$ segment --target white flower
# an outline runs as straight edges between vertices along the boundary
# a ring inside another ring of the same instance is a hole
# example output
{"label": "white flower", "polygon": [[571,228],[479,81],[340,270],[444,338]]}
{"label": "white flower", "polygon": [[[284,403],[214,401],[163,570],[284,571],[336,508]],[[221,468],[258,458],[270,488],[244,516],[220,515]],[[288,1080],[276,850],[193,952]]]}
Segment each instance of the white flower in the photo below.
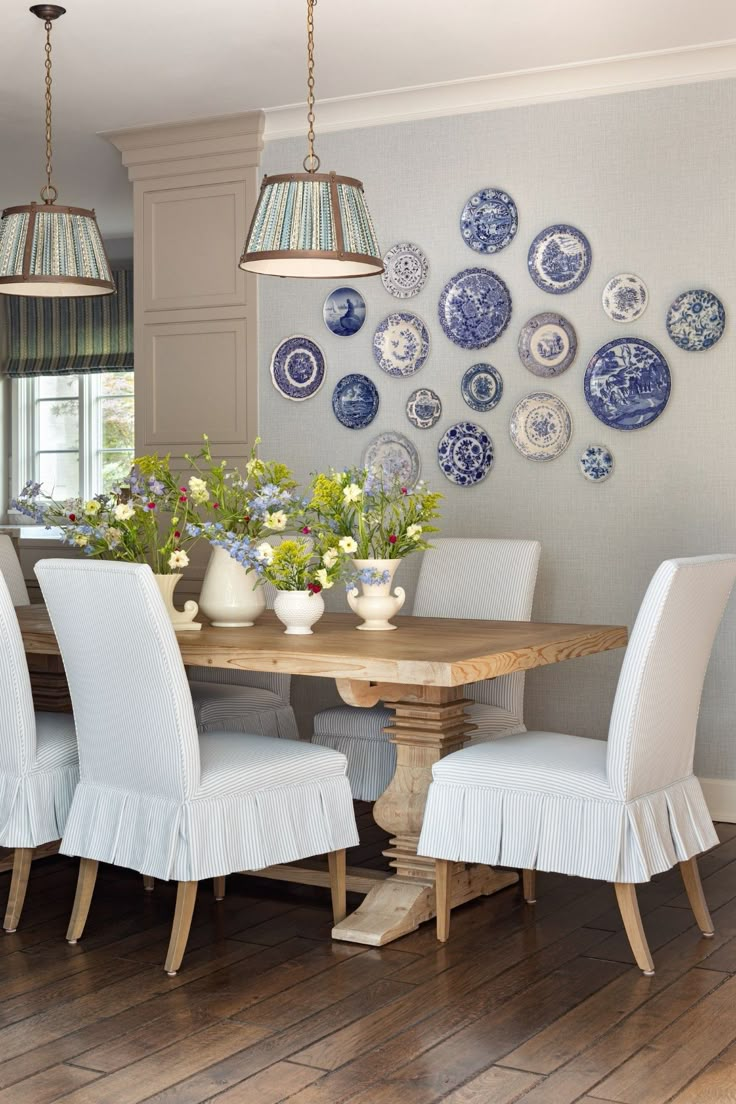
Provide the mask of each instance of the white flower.
{"label": "white flower", "polygon": [[420,539],[421,534],[423,530],[421,525],[415,523],[411,525],[407,528],[407,537],[416,541]]}
{"label": "white flower", "polygon": [[205,481],[198,477],[194,476],[189,479],[190,496],[195,504],[202,504],[209,500],[209,492]]}
{"label": "white flower", "polygon": [[119,503],[115,508],[113,513],[116,520],[123,521],[127,521],[134,517],[135,511],[131,505],[127,503]]}
{"label": "white flower", "polygon": [[100,512],[100,503],[95,500],[91,500],[86,502],[84,506],[84,510],[85,514],[93,516]]}
{"label": "white flower", "polygon": [[122,531],[115,527],[108,527],[105,533],[105,538],[109,546],[112,547],[119,543],[122,538]]}
{"label": "white flower", "polygon": [[168,565],[171,569],[186,568],[189,564],[189,558],[186,552],[182,550],[176,550],[171,553],[168,561]]}
{"label": "white flower", "polygon": [[86,534],[80,533],[76,533],[73,537],[74,542],[77,546],[82,547],[86,546],[89,542],[89,538]]}
{"label": "white flower", "polygon": [[335,566],[339,558],[339,554],[336,548],[329,548],[324,554],[322,558],[322,562],[327,569],[330,569]]}
{"label": "white flower", "polygon": [[267,566],[271,564],[273,560],[273,547],[267,542],[263,542],[257,546],[255,553],[258,560]]}
{"label": "white flower", "polygon": [[322,589],[329,589],[334,585],[332,580],[329,579],[327,570],[323,569],[318,569],[315,576]]}
{"label": "white flower", "polygon": [[350,536],[345,536],[340,539],[338,543],[341,550],[348,555],[356,553],[358,547],[356,541]]}
{"label": "white flower", "polygon": [[262,461],[256,458],[251,458],[246,464],[246,471],[249,477],[253,476],[255,474],[260,474],[264,469],[264,465]]}
{"label": "white flower", "polygon": [[361,487],[354,483],[352,483],[343,488],[343,496],[347,503],[355,503],[360,499],[363,493]]}
{"label": "white flower", "polygon": [[265,513],[264,524],[266,527],[275,531],[281,531],[285,529],[288,521],[287,514],[283,511],[273,511]]}

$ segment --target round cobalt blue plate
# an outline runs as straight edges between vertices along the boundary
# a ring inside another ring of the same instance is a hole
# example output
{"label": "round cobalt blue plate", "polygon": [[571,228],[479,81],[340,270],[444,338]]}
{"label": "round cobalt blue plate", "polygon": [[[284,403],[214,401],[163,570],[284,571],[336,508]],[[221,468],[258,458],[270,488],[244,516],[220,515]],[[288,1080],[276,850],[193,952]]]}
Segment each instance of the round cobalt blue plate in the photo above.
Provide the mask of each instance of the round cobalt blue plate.
{"label": "round cobalt blue plate", "polygon": [[430,342],[429,332],[425,324],[418,316],[409,312],[397,312],[389,315],[379,324],[374,335],[373,344],[374,357],[380,368],[389,375],[400,377],[412,375],[424,365],[429,354]]}
{"label": "round cobalt blue plate", "polygon": [[581,472],[585,478],[594,483],[599,483],[609,478],[614,468],[614,461],[612,453],[606,447],[598,445],[589,445],[579,457],[579,464]]}
{"label": "round cobalt blue plate", "polygon": [[446,336],[456,344],[464,348],[473,349],[485,347],[498,339],[509,324],[512,307],[511,296],[508,288],[502,279],[488,268],[477,267],[463,270],[450,279],[443,290],[439,302],[439,319]]}
{"label": "round cobalt blue plate", "polygon": [[670,396],[671,382],[669,367],[663,355],[653,344],[638,338],[622,338],[610,342],[598,349],[589,362],[584,376],[584,391],[587,402],[595,416],[606,425],[621,430],[632,430],[642,428],[650,424],[663,412]]}
{"label": "round cobalt blue plate", "polygon": [[319,391],[325,379],[325,360],[323,352],[315,342],[305,336],[292,336],[282,341],[276,348],[272,356],[270,370],[273,383],[277,390],[285,397],[294,401],[302,401],[311,397]]}
{"label": "round cobalt blue plate", "polygon": [[332,399],[333,412],[338,420],[349,429],[358,429],[367,426],[375,417],[379,404],[379,396],[375,384],[367,376],[360,374],[349,374],[340,379],[334,389]]}
{"label": "round cobalt blue plate", "polygon": [[551,378],[561,374],[572,364],[577,351],[577,338],[573,326],[562,316],[553,312],[543,312],[531,318],[522,329],[519,336],[518,347],[519,357],[526,368],[535,375],[546,378]]}
{"label": "round cobalt blue plate", "polygon": [[435,425],[442,413],[442,405],[439,396],[432,390],[428,388],[422,388],[416,390],[410,395],[406,405],[406,415],[411,424],[420,429],[428,429]]}
{"label": "round cobalt blue plate", "polygon": [[555,294],[569,293],[581,285],[589,273],[592,257],[590,244],[586,236],[578,228],[565,224],[557,224],[546,228],[534,238],[528,253],[528,271],[535,284],[543,290]]}
{"label": "round cobalt blue plate", "polygon": [[725,326],[725,310],[720,300],[713,293],[700,289],[683,292],[671,305],[668,311],[666,321],[667,332],[674,343],[680,348],[687,351],[703,351],[713,346],[722,336]]}
{"label": "round cobalt blue plate", "polygon": [[472,195],[464,206],[461,216],[460,225],[463,238],[467,245],[479,253],[490,254],[497,252],[509,245],[518,230],[518,211],[512,198],[504,191],[494,188],[485,188]]}
{"label": "round cobalt blue plate", "polygon": [[361,294],[352,287],[344,286],[333,290],[326,298],[323,307],[323,317],[325,324],[332,333],[338,336],[352,336],[360,330],[365,320],[366,314],[366,304]]}
{"label": "round cobalt blue plate", "polygon": [[450,427],[440,440],[438,447],[438,461],[443,474],[452,482],[460,486],[471,486],[483,480],[491,469],[494,459],[493,443],[489,434],[479,426],[471,422],[459,422]]}
{"label": "round cobalt blue plate", "polygon": [[469,407],[477,412],[486,412],[494,408],[501,399],[503,391],[503,382],[499,371],[492,365],[485,363],[479,363],[471,366],[464,374],[461,383],[461,391],[463,398]]}

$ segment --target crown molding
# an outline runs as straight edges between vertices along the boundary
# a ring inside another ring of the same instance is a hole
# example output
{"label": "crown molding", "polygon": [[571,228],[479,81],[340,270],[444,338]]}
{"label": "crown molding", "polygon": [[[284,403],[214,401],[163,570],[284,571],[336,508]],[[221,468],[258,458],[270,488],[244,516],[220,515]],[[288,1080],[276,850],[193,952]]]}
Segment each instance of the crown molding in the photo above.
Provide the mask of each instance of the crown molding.
{"label": "crown molding", "polygon": [[[720,42],[513,72],[318,101],[318,121],[320,133],[437,117],[502,109],[515,106],[586,97],[727,78],[736,76],[736,39]],[[265,110],[264,140],[269,141],[305,134],[305,104],[292,104]]]}

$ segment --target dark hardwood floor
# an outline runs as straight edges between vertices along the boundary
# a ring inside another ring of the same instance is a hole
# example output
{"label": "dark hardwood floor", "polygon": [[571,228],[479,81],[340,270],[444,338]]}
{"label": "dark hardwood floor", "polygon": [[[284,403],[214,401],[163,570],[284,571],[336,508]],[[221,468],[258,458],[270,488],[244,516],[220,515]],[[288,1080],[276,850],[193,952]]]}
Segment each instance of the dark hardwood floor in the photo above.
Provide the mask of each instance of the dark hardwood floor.
{"label": "dark hardwood floor", "polygon": [[[173,885],[161,884],[146,894],[137,875],[103,867],[83,942],[71,947],[63,939],[74,890],[75,863],[58,856],[35,865],[21,930],[0,938],[0,1104],[139,1104],[198,1104],[215,1099],[219,1104],[428,1104],[440,1100],[458,1104],[571,1104],[576,1101],[628,1104],[728,1104],[736,1101],[736,825],[721,825],[721,845],[700,860],[703,883],[717,925],[715,939],[700,938],[675,871],[641,888],[640,901],[658,972],[647,979],[633,966],[609,885],[540,874],[537,906],[529,908],[515,887],[454,912],[450,943],[437,945],[433,923],[381,950],[331,942],[328,892],[235,876],[228,880],[227,898],[216,905],[209,884],[202,883],[187,955],[178,977],[168,979],[162,969],[174,899]],[[363,845],[350,861],[379,866],[384,838],[360,805]],[[0,904],[7,894],[8,874],[0,875]]]}

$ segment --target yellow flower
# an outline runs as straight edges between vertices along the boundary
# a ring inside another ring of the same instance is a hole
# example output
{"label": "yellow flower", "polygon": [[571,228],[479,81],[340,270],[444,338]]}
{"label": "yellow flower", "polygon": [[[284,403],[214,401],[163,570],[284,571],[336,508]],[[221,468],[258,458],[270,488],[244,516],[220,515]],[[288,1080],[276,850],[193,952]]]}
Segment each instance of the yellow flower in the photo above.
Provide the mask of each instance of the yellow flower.
{"label": "yellow flower", "polygon": [[313,482],[313,505],[327,513],[340,507],[342,503],[342,496],[340,486],[337,482],[326,475],[320,473]]}
{"label": "yellow flower", "polygon": [[86,546],[89,542],[89,538],[86,534],[80,533],[76,533],[73,538],[76,545],[82,547]]}
{"label": "yellow flower", "polygon": [[407,537],[416,541],[419,541],[422,531],[422,526],[418,524],[411,524],[407,529]]}
{"label": "yellow flower", "polygon": [[100,509],[100,503],[95,500],[91,500],[85,503],[84,510],[85,514],[89,515],[94,516],[99,513]]}
{"label": "yellow flower", "polygon": [[173,526],[177,525],[179,521],[179,517],[172,517],[171,522]]}

